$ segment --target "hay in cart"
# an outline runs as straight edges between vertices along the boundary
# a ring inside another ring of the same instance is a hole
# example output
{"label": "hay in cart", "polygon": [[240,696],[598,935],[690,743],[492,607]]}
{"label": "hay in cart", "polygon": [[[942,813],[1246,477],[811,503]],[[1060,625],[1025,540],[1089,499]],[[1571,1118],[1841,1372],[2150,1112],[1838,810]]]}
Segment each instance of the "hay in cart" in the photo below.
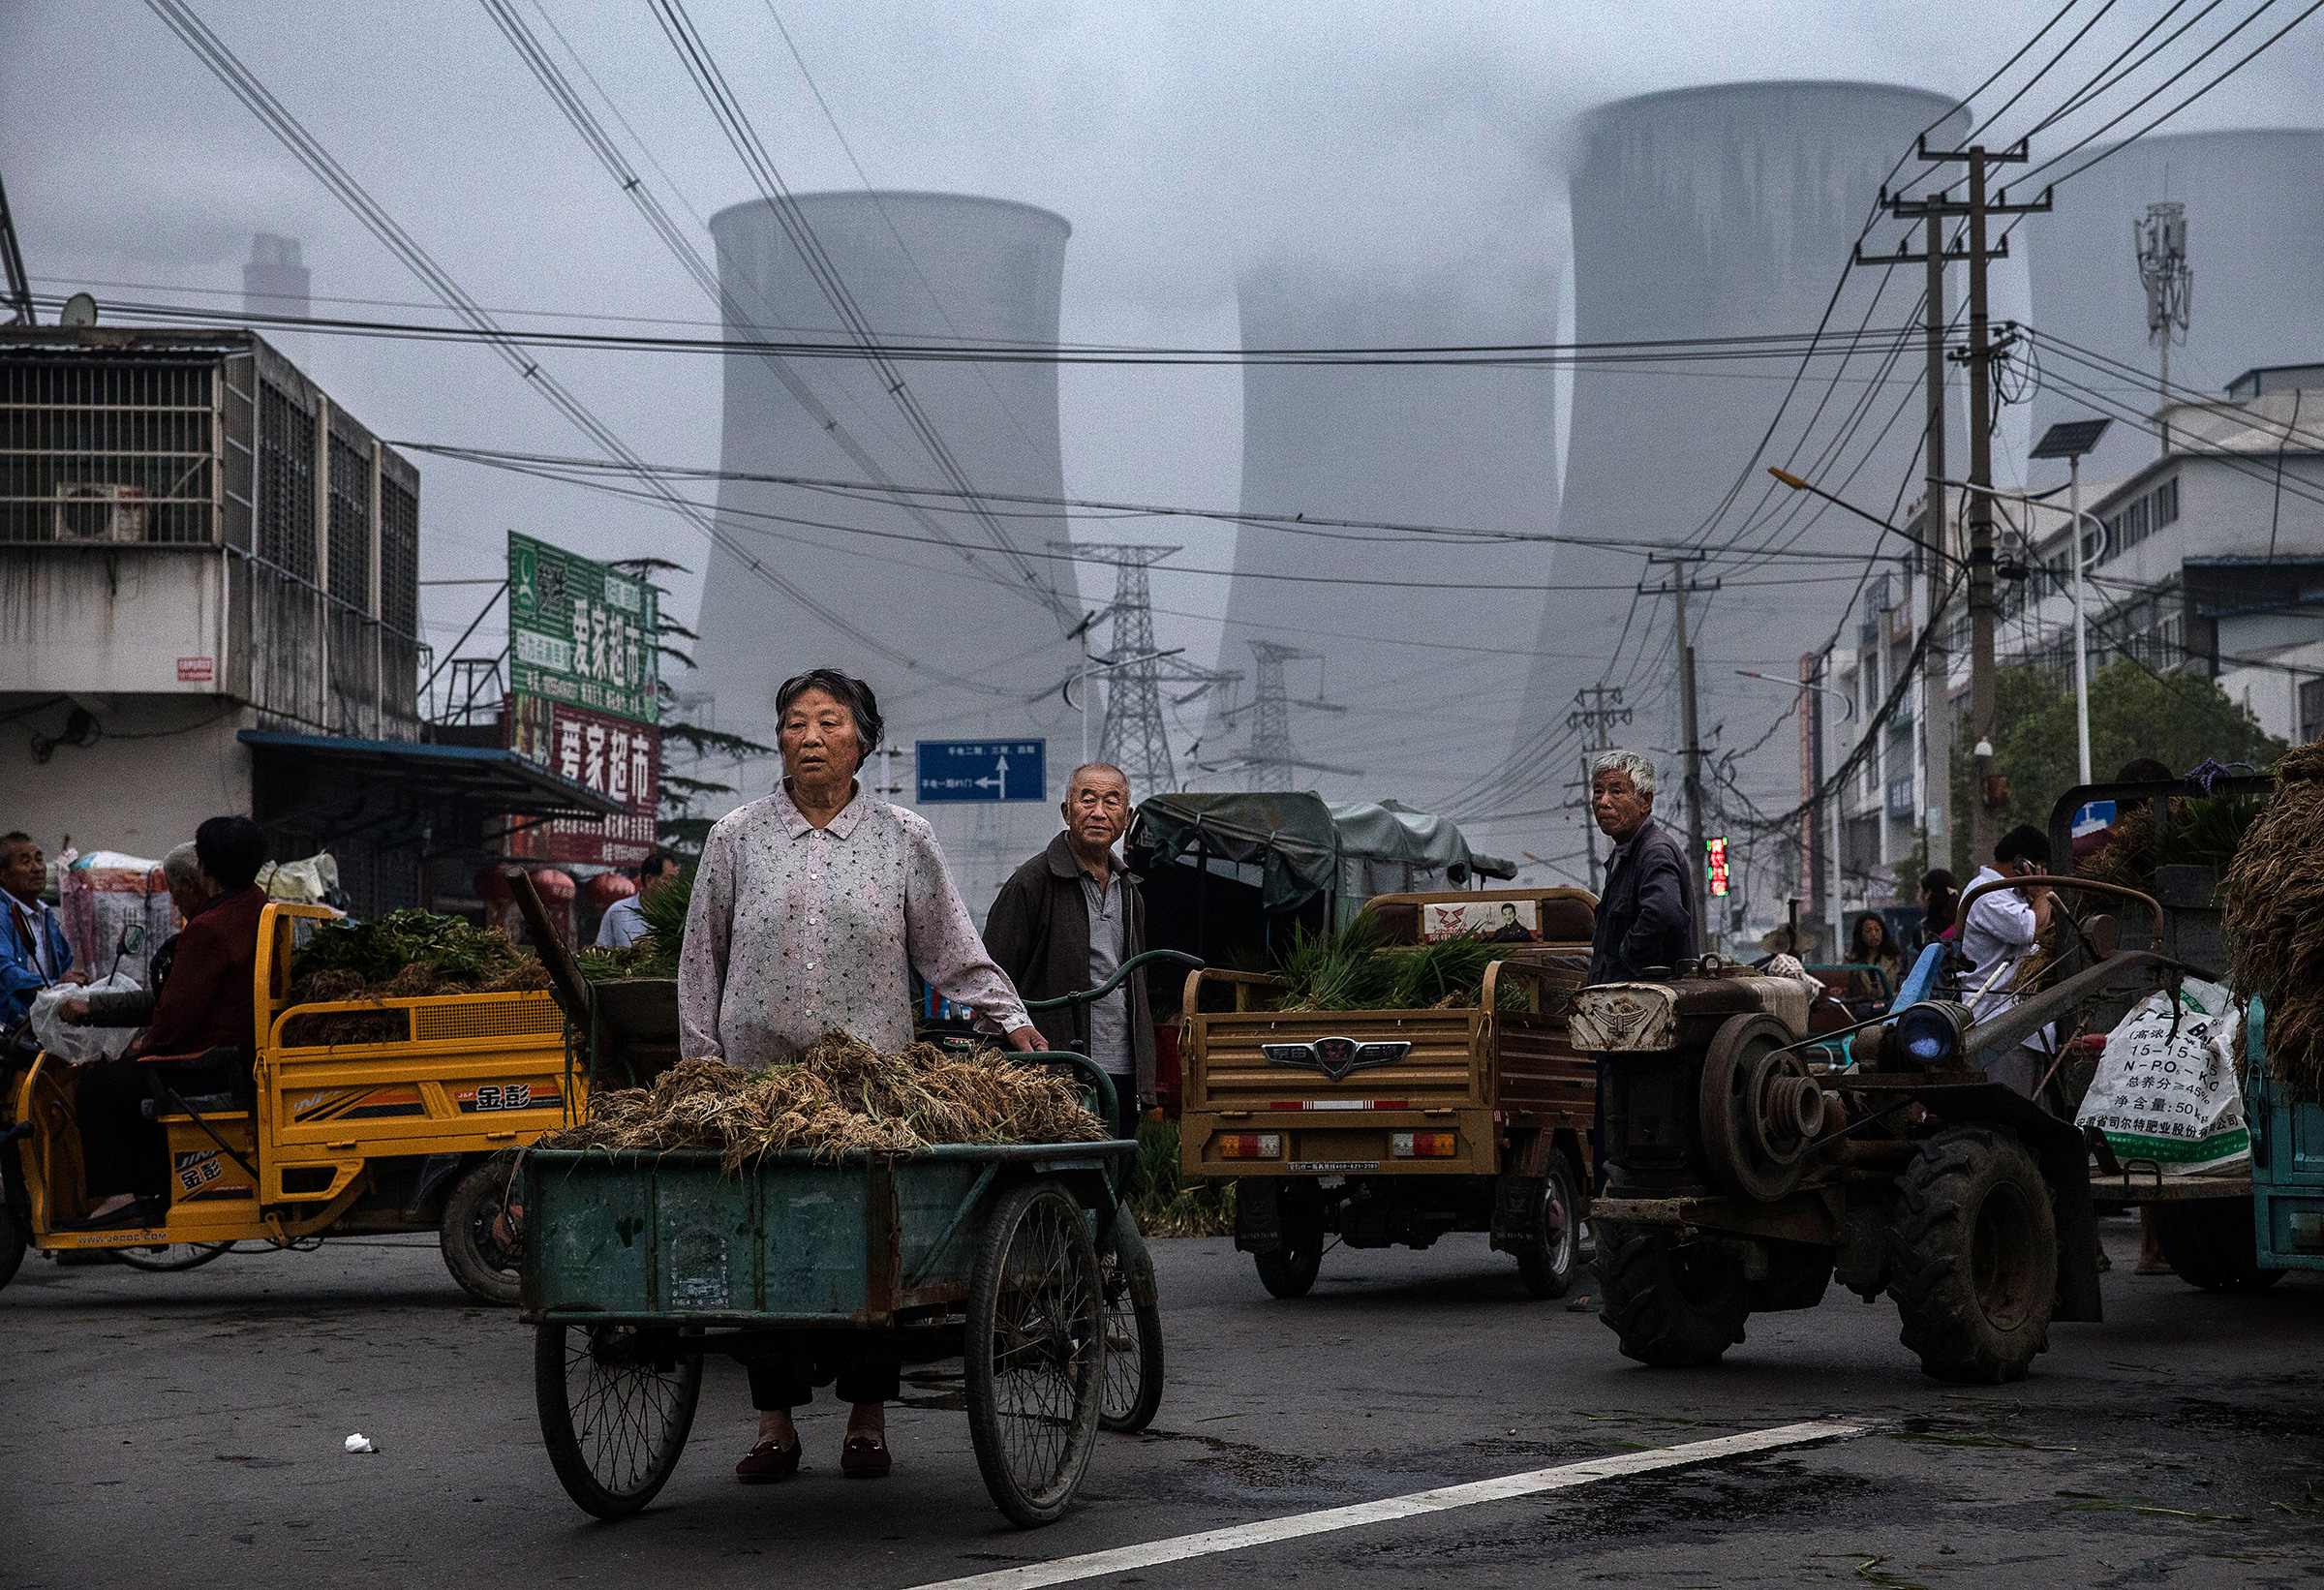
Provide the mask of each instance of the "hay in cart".
{"label": "hay in cart", "polygon": [[836,1155],[853,1150],[903,1151],[944,1144],[992,1145],[1103,1141],[1110,1135],[1103,1122],[1081,1103],[1082,1082],[983,1048],[961,1053],[924,1042],[885,1055],[842,1030],[816,1039],[795,1062],[752,1072],[712,1057],[682,1060],[646,1087],[602,1091],[594,1096],[588,1120],[541,1139],[540,1148],[638,1150],[703,1149],[719,1151],[728,1172],[781,1150],[802,1148]]}
{"label": "hay in cart", "polygon": [[2302,1098],[2324,1097],[2324,869],[2316,866],[2317,845],[2324,841],[2324,740],[2292,750],[2276,765],[2277,793],[2247,833],[2224,880],[2224,921],[2232,948],[2232,981],[2238,995],[2261,995],[2267,1011],[2266,1035],[2275,1077]]}

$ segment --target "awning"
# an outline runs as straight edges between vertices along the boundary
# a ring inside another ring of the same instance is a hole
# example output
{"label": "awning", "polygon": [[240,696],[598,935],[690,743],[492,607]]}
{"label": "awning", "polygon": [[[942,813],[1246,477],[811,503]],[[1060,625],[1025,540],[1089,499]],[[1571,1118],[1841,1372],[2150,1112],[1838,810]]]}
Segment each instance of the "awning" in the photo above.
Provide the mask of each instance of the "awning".
{"label": "awning", "polygon": [[535,818],[598,819],[624,813],[626,806],[505,749],[372,740],[246,729],[237,738],[252,749],[260,822],[305,820],[328,815],[336,827],[398,827],[423,809],[460,804],[484,812]]}
{"label": "awning", "polygon": [[1271,912],[1294,909],[1325,891],[1337,895],[1349,908],[1377,894],[1423,891],[1465,883],[1478,865],[1457,826],[1447,818],[1407,809],[1396,803],[1328,803],[1313,793],[1175,793],[1152,797],[1139,806],[1128,841],[1165,866],[1201,850],[1213,857],[1263,868],[1263,905]]}

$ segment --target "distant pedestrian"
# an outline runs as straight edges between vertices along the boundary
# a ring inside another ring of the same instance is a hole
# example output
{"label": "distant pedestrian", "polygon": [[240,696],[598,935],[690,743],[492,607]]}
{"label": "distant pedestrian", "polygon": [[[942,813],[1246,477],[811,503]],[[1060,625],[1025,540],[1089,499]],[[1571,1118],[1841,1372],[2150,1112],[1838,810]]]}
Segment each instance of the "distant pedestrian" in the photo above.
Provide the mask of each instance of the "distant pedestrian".
{"label": "distant pedestrian", "polygon": [[677,857],[656,849],[638,865],[633,874],[638,885],[636,895],[616,901],[602,915],[595,941],[598,948],[627,948],[650,932],[642,912],[642,903],[677,878],[681,870]]}

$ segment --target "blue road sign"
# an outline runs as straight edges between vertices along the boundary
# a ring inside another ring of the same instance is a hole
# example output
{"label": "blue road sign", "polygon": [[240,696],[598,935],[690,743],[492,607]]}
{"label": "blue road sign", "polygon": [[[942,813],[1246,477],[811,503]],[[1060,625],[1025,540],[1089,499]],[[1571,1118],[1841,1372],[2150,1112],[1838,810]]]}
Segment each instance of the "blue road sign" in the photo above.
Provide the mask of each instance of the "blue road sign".
{"label": "blue road sign", "polygon": [[2109,800],[2088,803],[2078,808],[2072,817],[2071,834],[2076,838],[2104,829],[2115,821],[2117,814],[2117,804]]}
{"label": "blue road sign", "polygon": [[1044,739],[994,741],[917,741],[917,805],[1047,800]]}

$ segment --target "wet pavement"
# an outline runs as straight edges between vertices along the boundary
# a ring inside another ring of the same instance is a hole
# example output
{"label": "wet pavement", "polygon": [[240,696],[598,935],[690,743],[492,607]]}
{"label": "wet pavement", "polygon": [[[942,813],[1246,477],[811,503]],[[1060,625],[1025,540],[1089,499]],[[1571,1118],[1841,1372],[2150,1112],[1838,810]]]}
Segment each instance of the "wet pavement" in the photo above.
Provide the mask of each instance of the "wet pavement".
{"label": "wet pavement", "polygon": [[[574,1583],[908,1587],[1215,1528],[1832,1416],[1869,1428],[1856,1438],[1649,1474],[1115,1574],[1083,1582],[1191,1588],[1220,1579],[1358,1587],[1415,1581],[1692,1585],[2313,1585],[2324,1582],[2324,1276],[2297,1275],[2258,1298],[2211,1297],[2171,1278],[2134,1278],[2135,1223],[2107,1221],[2106,1325],[2059,1327],[2028,1380],[2005,1388],[1950,1388],[1926,1380],[1897,1341],[1895,1312],[1836,1290],[1814,1311],[1754,1317],[1747,1340],[1713,1370],[1653,1371],[1628,1362],[1596,1316],[1531,1300],[1482,1238],[1449,1238],[1429,1252],[1334,1250],[1308,1300],[1274,1301],[1225,1240],[1159,1241],[1170,1387],[1153,1429],[1140,1437],[1101,1436],[1079,1508],[1047,1531],[1011,1529],[983,1493],[955,1380],[921,1376],[890,1417],[897,1473],[877,1483],[839,1478],[840,1413],[827,1400],[802,1413],[808,1466],[793,1483],[745,1490],[728,1474],[753,1427],[740,1371],[714,1361],[686,1459],[650,1512],[617,1525],[593,1522],[566,1501],[544,1455],[534,1410],[531,1334],[506,1314],[471,1305],[428,1244],[390,1238],[299,1254],[235,1254],[183,1275],[32,1261],[0,1298],[0,1467],[8,1475],[0,1583],[15,1586]],[[381,1450],[353,1457],[342,1441],[358,1430]]]}

